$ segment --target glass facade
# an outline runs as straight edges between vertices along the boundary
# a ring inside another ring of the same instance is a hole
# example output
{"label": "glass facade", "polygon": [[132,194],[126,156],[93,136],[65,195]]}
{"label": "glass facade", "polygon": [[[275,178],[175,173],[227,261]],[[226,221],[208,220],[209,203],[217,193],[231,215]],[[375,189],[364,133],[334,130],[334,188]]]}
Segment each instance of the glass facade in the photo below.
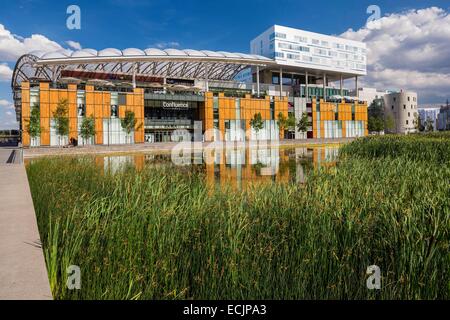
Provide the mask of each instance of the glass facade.
{"label": "glass facade", "polygon": [[67,136],[61,136],[57,134],[56,126],[56,122],[55,119],[50,119],[50,146],[60,146],[67,145],[69,142],[69,137]]}
{"label": "glass facade", "polygon": [[146,130],[146,135],[145,133],[146,141],[144,141],[148,143],[163,142],[172,142],[191,141],[192,139],[192,134],[189,132],[185,130]]}
{"label": "glass facade", "polygon": [[363,121],[346,121],[346,127],[347,137],[361,137],[365,135],[364,132],[364,125]]}
{"label": "glass facade", "polygon": [[119,117],[119,94],[116,92],[112,92],[111,95],[111,106],[110,110],[111,118],[115,118]]}
{"label": "glass facade", "polygon": [[115,118],[111,117],[110,119],[103,119],[103,145],[128,144],[134,144],[134,129],[128,136],[126,132],[122,127],[120,118]]}
{"label": "glass facade", "polygon": [[[313,86],[308,86],[308,96],[311,97],[315,96],[318,97],[324,97],[324,92],[323,87]],[[337,95],[341,95],[341,92],[339,88],[328,88],[330,87],[326,88],[326,96],[329,97]],[[301,85],[301,97],[306,97],[306,85]],[[349,94],[349,90],[347,89],[343,89],[343,96],[348,96]]]}
{"label": "glass facade", "polygon": [[86,95],[85,91],[77,91],[77,114],[79,118],[82,117],[84,117],[86,114]]}
{"label": "glass facade", "polygon": [[174,96],[174,100],[165,100],[145,99],[144,106],[145,128],[145,142],[153,143],[154,142],[166,142],[191,141],[193,136],[194,122],[199,116],[199,101],[182,100]]}
{"label": "glass facade", "polygon": [[245,120],[225,120],[225,141],[245,141],[245,131],[246,127],[245,124]]}
{"label": "glass facade", "polygon": [[277,123],[277,121],[273,120],[264,120],[263,123],[263,128],[257,132],[251,127],[251,140],[272,140],[276,141],[279,140],[279,131],[280,133]]}
{"label": "glass facade", "polygon": [[[35,108],[40,108],[39,104],[40,102],[39,88],[32,88],[30,91],[30,114],[34,107]],[[30,137],[30,145],[31,147],[35,147],[40,146],[40,138],[39,136],[37,137]]]}

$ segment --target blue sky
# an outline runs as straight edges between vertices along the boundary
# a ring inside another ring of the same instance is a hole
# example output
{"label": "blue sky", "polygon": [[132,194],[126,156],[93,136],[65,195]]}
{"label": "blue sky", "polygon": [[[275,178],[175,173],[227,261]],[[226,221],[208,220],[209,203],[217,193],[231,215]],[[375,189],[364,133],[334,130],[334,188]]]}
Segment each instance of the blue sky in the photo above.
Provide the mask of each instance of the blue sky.
{"label": "blue sky", "polygon": [[[356,31],[364,26],[368,17],[366,10],[369,5],[376,4],[381,8],[382,15],[405,12],[435,6],[449,12],[449,1],[365,1],[361,0],[345,1],[328,0],[302,1],[298,0],[258,1],[181,1],[145,0],[65,1],[19,0],[2,3],[0,13],[0,24],[20,42],[25,42],[34,34],[38,34],[68,49],[67,40],[77,42],[84,48],[102,49],[108,47],[126,48],[131,47],[144,48],[157,46],[231,51],[248,52],[250,40],[273,24],[278,24],[322,33],[339,35],[351,28]],[[11,127],[11,114],[6,114],[7,102],[12,102],[10,83],[4,78],[0,83],[0,128]],[[67,7],[73,3],[81,8],[81,30],[70,30],[66,29]],[[2,48],[2,35],[0,31],[0,64],[7,65],[11,70],[14,66],[14,58],[7,54],[9,48]],[[430,95],[423,103],[439,103],[443,97],[434,97]],[[356,33],[349,37],[360,37]]]}

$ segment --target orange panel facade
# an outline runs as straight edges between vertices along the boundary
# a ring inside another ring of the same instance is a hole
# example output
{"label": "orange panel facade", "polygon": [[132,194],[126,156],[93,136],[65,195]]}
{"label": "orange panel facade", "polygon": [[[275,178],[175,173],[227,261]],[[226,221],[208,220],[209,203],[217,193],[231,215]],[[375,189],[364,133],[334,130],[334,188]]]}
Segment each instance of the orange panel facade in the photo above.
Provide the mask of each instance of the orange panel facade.
{"label": "orange panel facade", "polygon": [[[279,117],[279,115],[281,112],[286,119],[288,116],[288,101],[287,97],[275,97],[275,116],[278,121]],[[280,130],[280,138],[281,140],[284,136],[284,130],[282,127]]]}
{"label": "orange panel facade", "polygon": [[[288,102],[287,98],[282,98],[276,97],[274,103],[274,119],[270,118],[272,117],[270,97],[262,98],[253,98],[248,94],[243,97],[245,98],[227,97],[222,93],[218,93],[215,98],[212,92],[205,93],[205,102],[203,106],[200,110],[200,118],[203,122],[203,126],[204,130],[209,130],[214,128],[214,100],[217,99],[219,115],[218,119],[219,125],[219,130],[222,137],[225,136],[226,129],[225,122],[227,121],[240,120],[245,122],[246,138],[249,140],[250,122],[256,114],[260,113],[262,120],[270,120],[277,121],[280,111],[287,119],[288,115]],[[206,141],[212,141],[213,137],[206,137]]]}
{"label": "orange panel facade", "polygon": [[22,120],[21,118],[23,132],[22,135],[22,142],[23,146],[27,146],[26,147],[30,145],[30,137],[29,133],[27,129],[27,124],[29,123],[30,115],[30,86],[28,82],[22,82],[22,108],[21,106],[22,114]]}
{"label": "orange panel facade", "polygon": [[69,115],[68,113],[69,119],[69,141],[73,139],[76,140],[78,139],[78,127],[77,106],[77,85],[73,84],[69,84],[68,87],[68,93],[67,95],[68,99]]}
{"label": "orange panel facade", "polygon": [[335,137],[336,131],[338,131],[342,137],[347,137],[364,136],[368,135],[367,127],[368,115],[367,104],[325,102],[321,98],[318,104],[314,97],[312,100],[312,112],[313,138],[326,138]]}
{"label": "orange panel facade", "polygon": [[135,143],[144,143],[145,141],[144,115],[144,90],[140,88],[136,88],[135,90],[134,88],[134,110],[137,121],[137,128],[135,129],[135,133],[134,140],[135,138]]}
{"label": "orange panel facade", "polygon": [[[117,93],[95,90],[94,86],[88,85],[79,90],[75,84],[70,84],[65,88],[51,88],[51,84],[43,82],[39,86],[39,95],[40,117],[42,127],[40,141],[42,146],[50,145],[51,120],[58,105],[62,100],[67,100],[68,106],[69,130],[69,140],[79,140],[78,128],[80,119],[78,112],[78,103],[85,105],[85,115],[94,117],[96,134],[94,140],[96,144],[104,144],[104,122],[106,130],[116,130],[110,132],[110,137],[114,136],[114,132],[118,132],[117,119],[112,122],[107,122],[111,117],[111,105],[119,95],[119,100],[113,104],[119,103],[118,118],[124,118],[126,111],[134,112],[137,122],[134,132],[134,143],[145,143],[144,94],[144,89],[137,88],[129,92]],[[224,141],[226,135],[233,134],[234,130],[245,129],[247,140],[250,139],[251,127],[250,122],[258,112],[263,121],[278,121],[281,113],[283,117],[288,118],[288,97],[272,97],[256,98],[248,94],[241,97],[229,97],[222,93],[205,92],[204,103],[199,103],[198,120],[202,121],[204,131],[208,131],[204,141],[214,141],[214,136],[210,130],[218,127],[220,133],[219,138]],[[324,138],[341,136],[343,137],[367,135],[367,104],[337,103],[318,101],[312,98],[312,133],[314,138]],[[24,81],[22,85],[22,127],[24,128],[30,116],[30,85]],[[24,129],[23,136],[23,143],[26,147],[31,143],[29,135]],[[279,131],[280,138],[284,137],[284,128]],[[264,131],[265,137],[274,132]],[[77,100],[83,98],[83,102]],[[214,107],[218,108],[215,113]]]}
{"label": "orange panel facade", "polygon": [[40,106],[40,117],[41,133],[40,142],[41,146],[50,146],[50,121],[51,115],[50,108],[51,104],[50,97],[50,88],[49,83],[41,83],[39,87],[40,93],[39,92]]}
{"label": "orange panel facade", "polygon": [[[51,119],[58,105],[61,101],[66,100],[68,105],[69,131],[69,141],[78,140],[78,124],[79,120],[78,113],[77,96],[78,90],[76,84],[70,84],[64,89],[50,88],[50,84],[42,82],[34,90],[38,90],[38,95],[40,111],[40,123],[41,127],[40,146],[50,146]],[[85,94],[85,109],[87,117],[94,117],[96,134],[94,140],[96,144],[103,144],[103,120],[111,117],[111,92],[95,91],[93,86],[87,85],[84,90]],[[134,133],[135,143],[140,143],[144,142],[144,89],[136,89],[132,92],[126,94],[126,105],[120,106],[120,117],[124,117],[126,109],[134,112],[137,120],[137,125]],[[30,117],[30,86],[28,82],[22,82],[22,126],[23,130],[22,137],[22,142],[24,146],[30,146],[31,143],[29,133],[25,130]]]}

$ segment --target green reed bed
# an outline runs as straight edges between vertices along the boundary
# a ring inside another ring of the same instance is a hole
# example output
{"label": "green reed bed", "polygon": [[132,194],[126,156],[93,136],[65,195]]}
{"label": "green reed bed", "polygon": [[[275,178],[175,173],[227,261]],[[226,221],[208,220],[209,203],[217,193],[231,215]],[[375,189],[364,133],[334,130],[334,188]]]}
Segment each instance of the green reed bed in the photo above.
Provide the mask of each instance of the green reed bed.
{"label": "green reed bed", "polygon": [[428,134],[413,134],[406,136],[400,136],[396,135],[388,136],[372,136],[359,139],[350,144],[345,145],[341,150],[341,154],[347,154],[352,157],[358,156],[371,158],[384,157],[393,157],[404,156],[412,160],[422,161],[430,161],[438,163],[446,164],[450,163],[450,132],[437,132]]}
{"label": "green reed bed", "polygon": [[[116,173],[103,172],[88,158],[58,158],[33,161],[28,167],[28,174],[40,230],[53,296],[58,299],[427,299],[450,298],[449,257],[450,225],[450,164],[413,160],[403,155],[396,158],[345,157],[336,168],[311,172],[305,185],[277,184],[256,185],[243,191],[212,190],[205,185],[203,175],[197,170],[175,167],[149,167],[139,172],[130,167]],[[382,271],[382,290],[372,292],[366,288],[366,267],[377,264]],[[82,273],[81,290],[66,290],[66,268],[70,265],[79,265]]]}

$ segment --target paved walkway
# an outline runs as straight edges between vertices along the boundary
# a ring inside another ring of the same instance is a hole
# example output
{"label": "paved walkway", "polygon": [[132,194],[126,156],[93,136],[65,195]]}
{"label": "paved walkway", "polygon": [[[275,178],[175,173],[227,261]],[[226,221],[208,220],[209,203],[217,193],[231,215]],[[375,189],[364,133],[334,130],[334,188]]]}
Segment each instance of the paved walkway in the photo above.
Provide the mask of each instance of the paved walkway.
{"label": "paved walkway", "polygon": [[20,151],[13,152],[14,149],[0,148],[0,300],[16,299],[20,300],[29,299],[35,300],[40,299],[52,299],[38,228],[25,168],[21,160]]}
{"label": "paved walkway", "polygon": [[[61,155],[72,155],[95,154],[109,154],[132,153],[137,153],[141,152],[148,153],[160,153],[169,152],[179,143],[171,142],[166,143],[151,143],[128,145],[113,145],[109,146],[105,145],[100,145],[77,147],[64,148],[58,147],[41,147],[24,149],[24,158],[31,158],[44,156]],[[342,138],[338,139],[322,139],[288,140],[279,141],[279,145],[282,147],[311,147],[323,145],[338,144],[348,143],[354,140],[354,138]],[[213,148],[219,143],[200,143],[201,148],[207,149],[209,148]],[[244,147],[245,143],[239,142],[234,144],[237,147]],[[270,148],[270,143],[267,144]]]}

